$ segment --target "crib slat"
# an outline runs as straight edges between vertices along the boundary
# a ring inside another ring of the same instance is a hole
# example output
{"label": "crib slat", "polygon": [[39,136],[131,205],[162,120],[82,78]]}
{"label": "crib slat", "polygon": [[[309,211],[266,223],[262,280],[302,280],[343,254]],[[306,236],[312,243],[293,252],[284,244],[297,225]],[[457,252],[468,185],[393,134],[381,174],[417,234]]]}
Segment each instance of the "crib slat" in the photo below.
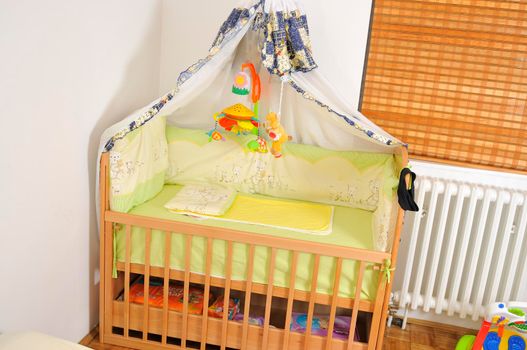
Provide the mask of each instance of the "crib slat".
{"label": "crib slat", "polygon": [[377,348],[377,338],[379,334],[380,328],[380,322],[382,314],[382,310],[384,302],[384,295],[386,288],[387,284],[387,280],[383,272],[379,271],[382,265],[376,265],[375,268],[379,270],[377,289],[373,310],[373,314],[371,320],[371,327],[369,331],[368,346],[368,350],[372,350]]}
{"label": "crib slat", "polygon": [[183,307],[182,322],[181,347],[186,348],[187,333],[188,321],[188,310],[189,294],[190,272],[192,241],[192,235],[186,235],[186,241],[185,264],[184,287]]}
{"label": "crib slat", "polygon": [[162,344],[165,345],[167,344],[168,320],[168,299],[170,276],[170,263],[171,247],[171,243],[172,233],[164,230],[165,238],[165,252],[164,271],[163,294],[163,316],[162,339]]}
{"label": "crib slat", "polygon": [[151,229],[147,227],[145,234],[145,258],[144,289],[143,314],[143,340],[148,340],[149,320],[149,290],[150,284],[149,286],[150,278],[150,253],[151,233]]}
{"label": "crib slat", "polygon": [[268,268],[268,279],[267,286],[266,301],[264,321],[263,335],[262,344],[262,349],[267,349],[269,332],[270,316],[271,309],[272,303],[273,290],[274,276],[275,264],[276,252],[276,248],[271,248],[271,255]]}
{"label": "crib slat", "polygon": [[288,349],[289,345],[289,338],[291,319],[292,315],[292,311],[294,300],[294,296],[296,277],[296,273],[298,258],[298,252],[293,250],[292,262],[290,272],[289,287],[289,291],[287,301],[287,305],[285,323],[284,330],[283,349]]}
{"label": "crib slat", "polygon": [[210,294],[211,267],[212,261],[212,256],[213,250],[212,239],[208,237],[207,241],[206,260],[205,275],[204,294],[204,298],[202,320],[202,337],[200,347],[201,350],[205,350],[206,348],[207,339],[208,317],[208,309]]}
{"label": "crib slat", "polygon": [[230,287],[231,283],[232,263],[232,241],[227,241],[227,252],[225,268],[226,271],[225,276],[225,286],[224,295],[223,314],[222,325],[221,346],[221,350],[226,350],[227,335],[227,331],[229,311]]}
{"label": "crib slat", "polygon": [[338,258],[335,271],[335,277],[333,289],[332,299],[331,303],[330,314],[327,337],[326,342],[326,350],[330,350],[332,346],[332,342],[334,325],[335,318],[340,284],[340,280],[342,267],[342,258]]}
{"label": "crib slat", "polygon": [[308,310],[307,324],[306,327],[304,349],[309,350],[310,346],[310,340],[312,325],[313,316],[316,296],[318,279],[319,264],[320,260],[320,255],[316,254],[315,257],[312,275],[312,278],[310,296]]}
{"label": "crib slat", "polygon": [[252,283],[254,264],[254,257],[255,249],[254,245],[250,245],[249,248],[248,264],[246,278],[245,302],[244,307],[243,329],[242,336],[242,344],[241,349],[247,349],[248,331],[248,325],[250,314],[250,307],[252,292]]}
{"label": "crib slat", "polygon": [[124,336],[127,337],[129,336],[130,314],[129,289],[130,291],[130,266],[131,244],[131,225],[126,225],[126,233],[125,264],[124,289],[124,317],[125,321],[124,330]]}
{"label": "crib slat", "polygon": [[349,333],[348,340],[347,350],[351,350],[352,349],[355,336],[355,332],[357,321],[358,312],[360,301],[362,286],[362,282],[366,265],[365,261],[361,261],[359,267],[359,271],[356,283],[352,314]]}

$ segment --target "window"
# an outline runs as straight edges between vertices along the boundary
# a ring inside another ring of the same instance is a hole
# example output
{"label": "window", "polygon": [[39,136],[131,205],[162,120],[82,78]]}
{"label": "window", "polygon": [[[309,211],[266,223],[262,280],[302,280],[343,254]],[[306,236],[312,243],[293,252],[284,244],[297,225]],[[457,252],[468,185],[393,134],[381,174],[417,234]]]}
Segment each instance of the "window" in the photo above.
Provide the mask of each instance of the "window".
{"label": "window", "polygon": [[454,163],[471,164],[527,172],[527,0],[489,1],[453,0],[376,0],[374,7],[361,104],[361,111],[380,126],[408,144],[413,159],[428,159]]}

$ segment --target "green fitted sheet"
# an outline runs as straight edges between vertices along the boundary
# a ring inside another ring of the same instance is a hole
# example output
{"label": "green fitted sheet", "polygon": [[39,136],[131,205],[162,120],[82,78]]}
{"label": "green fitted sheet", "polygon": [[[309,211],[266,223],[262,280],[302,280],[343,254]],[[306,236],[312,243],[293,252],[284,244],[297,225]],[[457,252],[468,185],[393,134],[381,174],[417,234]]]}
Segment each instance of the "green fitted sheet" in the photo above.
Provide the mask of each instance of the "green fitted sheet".
{"label": "green fitted sheet", "polygon": [[[129,213],[131,214],[218,227],[222,227],[267,235],[329,244],[373,250],[372,231],[372,213],[365,210],[346,207],[335,207],[332,234],[321,236],[248,224],[236,223],[213,220],[201,220],[168,211],[164,206],[177,192],[181,185],[165,185],[162,191],[154,198],[132,209]],[[332,294],[336,262],[335,258],[322,256],[320,260],[317,290],[321,293]],[[301,253],[298,258],[297,275],[294,288],[308,292],[311,288],[311,280],[314,258],[312,254]],[[277,250],[274,275],[274,286],[288,287],[292,253],[287,250]],[[339,295],[345,297],[353,297],[355,293],[355,283],[359,264],[350,260],[344,260],[342,268]],[[245,280],[248,256],[248,246],[240,243],[234,243],[233,251],[232,279],[237,280]],[[205,263],[206,238],[194,237],[192,241],[191,272],[205,274]],[[263,247],[256,247],[253,277],[253,282],[266,283],[270,249]],[[145,230],[133,226],[132,230],[131,263],[144,263],[145,249]],[[151,265],[164,267],[165,240],[162,232],[153,229],[151,237]],[[172,240],[170,268],[184,270],[185,249],[184,236],[174,232]],[[227,245],[224,240],[215,239],[213,245],[212,276],[223,277]],[[368,267],[364,274],[360,298],[372,300],[375,296],[379,274]],[[125,233],[122,229],[115,233],[115,257],[118,261],[125,262]]]}

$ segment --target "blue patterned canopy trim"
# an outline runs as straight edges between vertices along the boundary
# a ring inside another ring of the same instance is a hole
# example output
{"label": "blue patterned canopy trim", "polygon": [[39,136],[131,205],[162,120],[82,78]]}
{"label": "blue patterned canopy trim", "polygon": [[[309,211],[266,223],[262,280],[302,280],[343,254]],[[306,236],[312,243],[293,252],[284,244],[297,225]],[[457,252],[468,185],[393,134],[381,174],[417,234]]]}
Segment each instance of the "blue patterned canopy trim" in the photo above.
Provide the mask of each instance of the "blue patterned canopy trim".
{"label": "blue patterned canopy trim", "polygon": [[159,99],[159,101],[152,106],[145,112],[125,128],[116,133],[105,145],[105,151],[110,151],[113,147],[116,141],[123,138],[129,133],[145,124],[158,114],[165,105],[173,98],[175,94],[179,92],[179,88],[189,79],[212,59],[222,48],[228,42],[247,24],[250,18],[254,13],[259,4],[257,4],[249,9],[245,8],[234,9],[231,14],[222,26],[208,54],[205,58],[199,60],[184,71],[180,73],[177,81],[176,88],[171,91]]}
{"label": "blue patterned canopy trim", "polygon": [[261,55],[263,64],[271,74],[276,74],[280,76],[296,72],[307,72],[318,67],[312,56],[311,42],[309,36],[309,30],[305,14],[301,14],[299,10],[288,12],[277,11],[265,14],[263,19],[264,39]]}
{"label": "blue patterned canopy trim", "polygon": [[160,98],[160,100],[152,106],[138,118],[130,123],[127,127],[123,129],[118,132],[111,138],[107,142],[104,147],[106,151],[110,151],[113,147],[116,141],[125,137],[127,134],[145,124],[155,116],[166,104],[168,102],[174,97],[175,93],[177,93],[177,89],[175,89],[170,92],[164,96]]}
{"label": "blue patterned canopy trim", "polygon": [[[369,137],[383,144],[390,145],[396,144],[400,143],[389,138],[382,135],[377,134],[370,130],[365,128],[361,125],[353,120],[348,116],[338,112],[334,110],[330,107],[322,102],[318,100],[312,95],[297,85],[294,81],[290,80],[289,83],[292,87],[306,99],[313,101],[321,107],[326,109],[330,112],[333,113],[346,121],[351,126],[367,135]],[[358,120],[355,116],[351,116],[354,118]],[[401,144],[406,147],[406,144]]]}
{"label": "blue patterned canopy trim", "polygon": [[222,25],[219,30],[215,38],[211,47],[218,47],[229,35],[229,33],[236,29],[237,25],[244,20],[246,22],[254,12],[256,6],[254,6],[249,9],[247,8],[235,8],[230,14],[227,19]]}

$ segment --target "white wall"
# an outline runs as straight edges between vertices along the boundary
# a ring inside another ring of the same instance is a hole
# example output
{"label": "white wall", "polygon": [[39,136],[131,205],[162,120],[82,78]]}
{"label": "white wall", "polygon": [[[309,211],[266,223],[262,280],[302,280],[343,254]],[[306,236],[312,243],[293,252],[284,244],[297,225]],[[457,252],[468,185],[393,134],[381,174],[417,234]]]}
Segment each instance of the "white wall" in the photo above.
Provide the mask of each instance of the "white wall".
{"label": "white wall", "polygon": [[160,68],[160,84],[159,91],[160,95],[174,88],[178,77],[179,73],[198,60],[206,55],[219,28],[232,9],[238,4],[239,0],[223,0],[219,1],[203,0],[184,1],[172,0],[162,0],[162,26]]}
{"label": "white wall", "polygon": [[1,0],[0,8],[0,161],[0,332],[34,329],[75,341],[80,340],[97,322],[98,298],[98,243],[94,204],[96,150],[102,130],[156,97],[159,85],[160,22],[161,0],[126,0],[92,1],[52,0],[48,1]]}
{"label": "white wall", "polygon": [[[337,89],[352,105],[357,106],[359,99],[371,6],[371,0],[334,0],[327,2],[316,0],[302,0],[301,2],[308,18],[315,60],[319,66],[319,69]],[[187,1],[163,0],[162,20],[163,24],[161,62],[160,94],[173,88],[180,72],[200,58],[205,56],[220,26],[240,0],[224,0],[220,1],[200,0]]]}

